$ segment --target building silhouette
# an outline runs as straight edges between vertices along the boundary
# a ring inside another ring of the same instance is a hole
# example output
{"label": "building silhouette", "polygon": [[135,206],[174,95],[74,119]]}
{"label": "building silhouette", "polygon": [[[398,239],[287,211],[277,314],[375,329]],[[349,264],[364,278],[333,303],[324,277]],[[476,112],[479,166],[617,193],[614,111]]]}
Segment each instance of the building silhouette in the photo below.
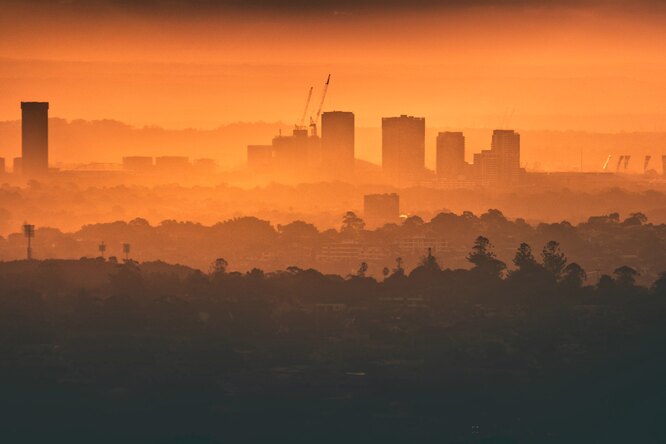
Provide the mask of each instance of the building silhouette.
{"label": "building silhouette", "polygon": [[162,156],[155,158],[155,169],[159,172],[164,173],[177,174],[181,174],[189,172],[192,166],[190,162],[188,157],[184,156]]}
{"label": "building silhouette", "polygon": [[499,158],[499,169],[500,181],[506,183],[514,183],[519,179],[520,173],[520,135],[512,130],[494,130],[492,137],[491,149],[497,153]]}
{"label": "building silhouette", "polygon": [[307,129],[299,128],[295,128],[291,136],[285,136],[279,135],[274,138],[272,142],[274,161],[274,171],[279,175],[285,175],[294,180],[297,176],[301,178],[307,175],[312,167],[318,165],[321,159],[321,155],[320,150],[321,146],[319,137],[314,135],[309,135]]}
{"label": "building silhouette", "polygon": [[491,149],[482,151],[474,155],[474,166],[478,179],[482,185],[507,185],[514,184],[519,181],[522,173],[520,166],[520,135],[513,130],[494,130],[491,143]]}
{"label": "building silhouette", "polygon": [[483,186],[493,185],[497,185],[500,183],[499,164],[499,158],[498,153],[491,150],[484,150],[479,153],[474,153],[474,168],[477,179]]}
{"label": "building silhouette", "polygon": [[145,172],[152,170],[154,166],[153,162],[153,158],[149,156],[126,156],[122,158],[122,163],[123,169],[128,171]]}
{"label": "building silhouette", "polygon": [[22,151],[21,172],[27,176],[41,176],[47,174],[48,170],[48,116],[49,102],[21,102],[22,118]]}
{"label": "building silhouette", "polygon": [[393,179],[402,180],[413,180],[421,178],[425,172],[425,118],[402,115],[398,117],[382,118],[382,166],[384,173]]}
{"label": "building silhouette", "polygon": [[6,163],[5,158],[0,158],[0,174],[5,174],[6,172]]}
{"label": "building silhouette", "polygon": [[343,178],[347,178],[353,175],[355,158],[355,121],[353,112],[333,111],[322,113],[322,119],[321,140],[322,158],[323,166],[330,176],[337,179]]}
{"label": "building silhouette", "polygon": [[466,165],[465,160],[465,138],[462,132],[440,132],[437,137],[436,142],[436,171],[438,176],[446,178],[456,178],[461,175],[465,174]]}
{"label": "building silhouette", "polygon": [[398,223],[400,218],[399,201],[399,195],[395,193],[385,194],[372,194],[364,196],[364,220],[367,226],[371,228],[380,227],[388,223]]}

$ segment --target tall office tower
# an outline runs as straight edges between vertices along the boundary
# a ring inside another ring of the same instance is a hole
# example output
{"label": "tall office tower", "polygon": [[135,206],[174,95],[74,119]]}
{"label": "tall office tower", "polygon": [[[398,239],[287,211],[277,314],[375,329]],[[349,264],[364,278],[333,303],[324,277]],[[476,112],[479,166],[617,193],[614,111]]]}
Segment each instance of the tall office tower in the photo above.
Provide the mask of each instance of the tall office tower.
{"label": "tall office tower", "polygon": [[425,118],[402,115],[398,117],[382,118],[382,165],[384,172],[393,178],[400,179],[416,179],[422,176],[425,171]]}
{"label": "tall office tower", "polygon": [[479,153],[474,153],[474,168],[477,178],[481,185],[486,186],[498,185],[500,182],[500,159],[496,152],[492,150],[484,150]]}
{"label": "tall office tower", "polygon": [[520,135],[512,130],[494,130],[492,135],[491,150],[497,154],[499,162],[498,165],[499,181],[503,183],[511,183],[517,181],[520,175]]}
{"label": "tall office tower", "polygon": [[465,173],[465,138],[462,132],[440,132],[437,137],[436,146],[436,171],[438,176],[442,177],[455,178]]}
{"label": "tall office tower", "polygon": [[333,111],[331,112],[323,112],[322,117],[321,143],[322,149],[322,159],[324,168],[330,172],[332,178],[348,178],[353,175],[355,156],[355,121],[353,112]]}
{"label": "tall office tower", "polygon": [[21,102],[22,116],[22,174],[29,176],[38,176],[45,175],[48,171],[48,116],[49,102]]}

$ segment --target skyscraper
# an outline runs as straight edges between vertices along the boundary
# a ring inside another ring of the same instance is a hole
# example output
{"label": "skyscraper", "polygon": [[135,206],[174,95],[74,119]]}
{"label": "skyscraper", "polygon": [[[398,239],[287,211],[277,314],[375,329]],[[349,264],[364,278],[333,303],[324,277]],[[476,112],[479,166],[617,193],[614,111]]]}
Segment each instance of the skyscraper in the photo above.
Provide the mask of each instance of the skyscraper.
{"label": "skyscraper", "polygon": [[440,132],[437,137],[436,146],[436,169],[437,175],[441,177],[454,178],[465,173],[465,139],[462,132]]}
{"label": "skyscraper", "polygon": [[321,134],[322,156],[323,165],[331,174],[333,178],[344,178],[353,175],[355,156],[355,121],[353,112],[333,111],[322,113],[322,130]]}
{"label": "skyscraper", "polygon": [[513,130],[494,130],[492,135],[491,150],[497,153],[499,160],[499,181],[505,183],[511,183],[518,180],[520,172],[520,135]]}
{"label": "skyscraper", "polygon": [[521,174],[520,163],[520,135],[512,130],[494,130],[491,143],[491,149],[482,151],[474,156],[474,166],[480,181],[483,185],[504,185],[516,183],[519,179]]}
{"label": "skyscraper", "polygon": [[382,118],[382,166],[385,173],[395,179],[415,179],[421,177],[425,171],[425,118],[402,115],[398,117]]}
{"label": "skyscraper", "polygon": [[48,173],[48,116],[49,102],[21,102],[22,116],[22,174],[29,176],[40,176]]}

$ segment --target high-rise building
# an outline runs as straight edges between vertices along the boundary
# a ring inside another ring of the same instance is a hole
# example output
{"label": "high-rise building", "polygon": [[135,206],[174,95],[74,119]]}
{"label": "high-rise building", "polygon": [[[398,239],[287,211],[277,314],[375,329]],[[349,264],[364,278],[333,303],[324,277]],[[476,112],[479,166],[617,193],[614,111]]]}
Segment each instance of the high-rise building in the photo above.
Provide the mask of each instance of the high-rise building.
{"label": "high-rise building", "polygon": [[29,176],[38,176],[45,175],[48,171],[48,116],[49,102],[21,102],[22,116],[22,173]]}
{"label": "high-rise building", "polygon": [[436,146],[436,172],[439,177],[455,178],[465,173],[465,138],[462,132],[440,132],[437,137]]}
{"label": "high-rise building", "polygon": [[492,185],[498,185],[500,182],[500,176],[499,172],[500,168],[500,163],[498,153],[492,150],[484,150],[479,153],[474,153],[474,168],[476,172],[477,178],[481,184],[485,186]]}
{"label": "high-rise building", "polygon": [[0,158],[0,174],[4,174],[6,171],[6,163],[5,158]]}
{"label": "high-rise building", "polygon": [[322,159],[324,167],[330,173],[333,178],[347,178],[353,175],[355,156],[354,152],[355,148],[355,121],[353,112],[333,111],[323,113],[322,118],[321,142],[322,152]]}
{"label": "high-rise building", "polygon": [[399,210],[399,195],[394,192],[389,194],[372,194],[364,196],[364,220],[369,228],[373,228],[382,226],[388,223],[398,223],[400,215]]}
{"label": "high-rise building", "polygon": [[516,183],[520,178],[522,171],[520,167],[520,135],[512,130],[494,130],[490,150],[485,150],[480,153],[474,155],[474,167],[479,181],[484,185],[506,185]]}
{"label": "high-rise building", "polygon": [[512,130],[494,130],[492,135],[491,150],[497,153],[499,160],[499,180],[503,183],[512,183],[518,180],[520,173],[520,135]]}
{"label": "high-rise building", "polygon": [[425,173],[425,118],[402,115],[398,117],[382,118],[382,166],[385,173],[395,179],[418,179]]}

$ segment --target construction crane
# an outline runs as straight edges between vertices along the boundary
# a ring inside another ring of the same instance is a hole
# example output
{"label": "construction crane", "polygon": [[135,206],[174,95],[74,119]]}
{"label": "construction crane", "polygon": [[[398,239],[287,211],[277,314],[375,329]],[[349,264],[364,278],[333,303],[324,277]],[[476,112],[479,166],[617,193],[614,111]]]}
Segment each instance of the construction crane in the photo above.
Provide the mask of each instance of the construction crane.
{"label": "construction crane", "polygon": [[616,168],[616,172],[619,172],[620,168],[621,165],[624,159],[624,156],[620,156],[618,160],[618,162]]}
{"label": "construction crane", "polygon": [[311,116],[310,122],[311,136],[316,137],[317,135],[317,124],[319,120],[322,110],[323,106],[326,96],[330,81],[330,75],[329,73],[323,89],[322,95],[318,109],[314,119]]}
{"label": "construction crane", "polygon": [[305,119],[309,106],[313,92],[313,86],[311,86],[308,93],[304,110],[298,124],[296,125],[296,129],[304,129],[304,125]]}
{"label": "construction crane", "polygon": [[628,168],[629,160],[631,159],[631,155],[625,155],[624,158],[624,163],[623,168],[625,172]]}
{"label": "construction crane", "polygon": [[652,156],[650,155],[646,155],[645,158],[643,168],[643,173],[646,173]]}

